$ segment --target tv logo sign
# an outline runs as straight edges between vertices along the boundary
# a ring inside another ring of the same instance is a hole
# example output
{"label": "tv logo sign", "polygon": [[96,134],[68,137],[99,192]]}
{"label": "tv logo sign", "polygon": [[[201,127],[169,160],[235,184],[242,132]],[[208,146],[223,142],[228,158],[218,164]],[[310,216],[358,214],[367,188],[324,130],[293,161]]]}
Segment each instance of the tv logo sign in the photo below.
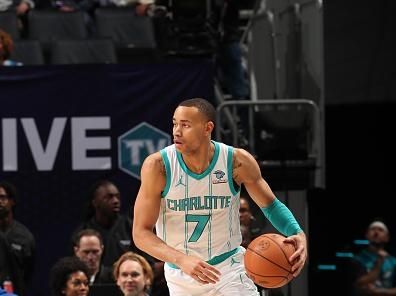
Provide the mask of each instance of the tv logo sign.
{"label": "tv logo sign", "polygon": [[143,161],[147,156],[160,150],[171,144],[171,140],[170,135],[145,122],[143,122],[118,137],[118,163],[120,170],[140,180],[140,171]]}

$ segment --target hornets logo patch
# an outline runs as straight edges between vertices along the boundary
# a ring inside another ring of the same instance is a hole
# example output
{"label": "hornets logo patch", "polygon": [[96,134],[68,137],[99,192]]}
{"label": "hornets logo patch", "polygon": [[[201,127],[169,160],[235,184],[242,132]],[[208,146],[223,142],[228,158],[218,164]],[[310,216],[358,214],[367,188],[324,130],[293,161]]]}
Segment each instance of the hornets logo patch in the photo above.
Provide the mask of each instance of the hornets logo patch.
{"label": "hornets logo patch", "polygon": [[225,174],[226,173],[221,170],[216,170],[213,174],[215,178],[213,178],[212,182],[213,184],[226,183],[228,179],[224,178]]}

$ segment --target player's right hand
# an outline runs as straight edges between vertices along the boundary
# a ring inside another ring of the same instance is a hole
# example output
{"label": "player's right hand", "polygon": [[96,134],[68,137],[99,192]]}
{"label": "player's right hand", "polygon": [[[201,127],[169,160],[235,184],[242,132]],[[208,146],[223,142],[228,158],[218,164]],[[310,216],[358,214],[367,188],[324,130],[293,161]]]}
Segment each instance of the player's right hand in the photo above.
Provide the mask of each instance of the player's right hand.
{"label": "player's right hand", "polygon": [[214,284],[219,281],[219,276],[221,275],[220,271],[215,268],[211,265],[207,263],[199,258],[192,256],[185,256],[179,266],[182,271],[192,277],[193,279],[202,284],[207,284],[211,283]]}

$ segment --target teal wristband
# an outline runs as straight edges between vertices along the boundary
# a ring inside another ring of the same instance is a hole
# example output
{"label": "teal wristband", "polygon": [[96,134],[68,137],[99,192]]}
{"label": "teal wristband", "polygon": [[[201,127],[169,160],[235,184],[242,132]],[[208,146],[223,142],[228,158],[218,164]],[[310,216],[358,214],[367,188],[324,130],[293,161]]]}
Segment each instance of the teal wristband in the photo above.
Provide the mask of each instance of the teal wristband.
{"label": "teal wristband", "polygon": [[275,198],[272,204],[267,207],[260,208],[265,216],[277,230],[281,233],[286,236],[294,235],[302,231],[302,230],[298,223],[291,212],[282,202]]}

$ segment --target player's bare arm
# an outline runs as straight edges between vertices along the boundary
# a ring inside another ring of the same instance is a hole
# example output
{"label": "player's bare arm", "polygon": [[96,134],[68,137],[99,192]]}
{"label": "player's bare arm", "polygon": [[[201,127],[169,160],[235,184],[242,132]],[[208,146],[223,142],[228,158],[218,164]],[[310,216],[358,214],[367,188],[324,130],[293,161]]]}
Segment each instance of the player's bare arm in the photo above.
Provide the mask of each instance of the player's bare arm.
{"label": "player's bare arm", "polygon": [[272,203],[275,198],[274,194],[267,183],[262,177],[260,169],[257,162],[254,158],[250,153],[243,149],[235,149],[233,159],[233,178],[238,185],[244,184],[245,187],[249,194],[255,202],[260,208],[268,205]]}
{"label": "player's bare arm", "polygon": [[137,247],[145,252],[158,259],[167,262],[177,265],[182,271],[188,274],[201,283],[205,284],[217,282],[219,273],[215,268],[198,258],[186,255],[169,246],[152,232],[159,215],[160,204],[161,198],[161,194],[166,184],[166,177],[165,168],[160,153],[158,152],[147,157],[142,166],[141,173],[141,185],[136,199],[134,208],[133,231],[133,238]]}
{"label": "player's bare arm", "polygon": [[[258,163],[250,153],[242,149],[235,149],[233,160],[233,179],[240,185],[243,183],[247,191],[251,197],[260,208],[265,208],[272,204],[276,198],[275,195],[267,183],[262,176]],[[291,235],[285,239],[285,242],[291,243],[295,246],[296,250],[288,260],[293,263],[292,271],[295,277],[299,274],[304,266],[307,256],[307,243],[305,234],[302,231],[294,235]]]}

